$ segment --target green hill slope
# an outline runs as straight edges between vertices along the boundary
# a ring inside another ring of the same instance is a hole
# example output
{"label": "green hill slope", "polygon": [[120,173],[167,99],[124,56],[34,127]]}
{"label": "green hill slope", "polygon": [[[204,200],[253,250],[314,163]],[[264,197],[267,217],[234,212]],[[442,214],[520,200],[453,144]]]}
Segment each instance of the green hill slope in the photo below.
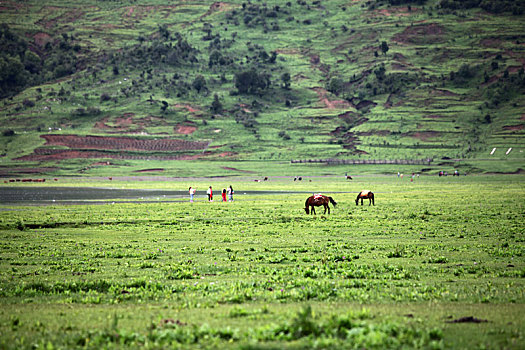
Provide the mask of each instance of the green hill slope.
{"label": "green hill slope", "polygon": [[525,110],[525,41],[523,1],[327,1],[230,1],[226,2],[196,1],[173,2],[161,1],[50,1],[43,5],[37,1],[3,1],[1,13],[1,122],[0,151],[4,175],[37,167],[60,173],[92,172],[93,165],[103,162],[131,170],[170,160],[288,161],[293,160],[378,160],[385,161],[431,159],[429,167],[458,166],[467,171],[518,171],[523,165]]}

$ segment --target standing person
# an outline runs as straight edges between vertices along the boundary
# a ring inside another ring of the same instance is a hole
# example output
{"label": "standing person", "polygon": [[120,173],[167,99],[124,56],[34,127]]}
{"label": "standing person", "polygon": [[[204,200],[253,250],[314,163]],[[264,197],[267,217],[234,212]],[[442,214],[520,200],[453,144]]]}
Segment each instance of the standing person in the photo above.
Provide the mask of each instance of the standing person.
{"label": "standing person", "polygon": [[194,201],[194,197],[196,190],[196,189],[190,186],[189,188],[190,202],[193,202]]}
{"label": "standing person", "polygon": [[208,191],[207,189],[208,201],[212,202],[210,201],[213,201],[213,195],[212,186],[209,186]]}
{"label": "standing person", "polygon": [[226,189],[223,189],[222,192],[222,201],[224,202],[228,201],[226,199]]}
{"label": "standing person", "polygon": [[227,194],[228,194],[229,201],[233,201],[233,194],[234,192],[232,186],[230,185],[227,190]]}

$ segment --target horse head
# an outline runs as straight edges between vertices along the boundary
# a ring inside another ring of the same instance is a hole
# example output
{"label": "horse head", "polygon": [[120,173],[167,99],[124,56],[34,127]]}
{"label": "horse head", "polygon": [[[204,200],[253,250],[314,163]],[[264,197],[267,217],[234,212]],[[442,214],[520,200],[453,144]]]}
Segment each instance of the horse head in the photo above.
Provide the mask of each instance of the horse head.
{"label": "horse head", "polygon": [[307,215],[308,213],[309,215],[309,208],[307,205],[304,209]]}

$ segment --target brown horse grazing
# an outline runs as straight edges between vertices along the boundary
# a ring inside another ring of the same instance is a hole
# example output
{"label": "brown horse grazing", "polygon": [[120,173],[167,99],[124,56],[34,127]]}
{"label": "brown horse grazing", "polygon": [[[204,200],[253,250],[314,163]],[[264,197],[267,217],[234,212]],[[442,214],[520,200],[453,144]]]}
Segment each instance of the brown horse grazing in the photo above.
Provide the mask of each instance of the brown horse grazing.
{"label": "brown horse grazing", "polygon": [[361,205],[363,205],[363,199],[369,199],[369,205],[373,204],[375,206],[374,198],[374,194],[371,191],[367,190],[362,190],[358,195],[355,202],[357,206],[360,198],[361,200]]}
{"label": "brown horse grazing", "polygon": [[315,194],[317,195],[313,195],[306,199],[305,204],[305,210],[306,214],[310,214],[310,206],[311,208],[311,212],[312,214],[316,214],[314,206],[324,206],[324,213],[325,215],[328,209],[328,214],[330,214],[330,210],[329,203],[333,203],[334,209],[337,204],[333,199],[332,197],[327,196],[319,194]]}

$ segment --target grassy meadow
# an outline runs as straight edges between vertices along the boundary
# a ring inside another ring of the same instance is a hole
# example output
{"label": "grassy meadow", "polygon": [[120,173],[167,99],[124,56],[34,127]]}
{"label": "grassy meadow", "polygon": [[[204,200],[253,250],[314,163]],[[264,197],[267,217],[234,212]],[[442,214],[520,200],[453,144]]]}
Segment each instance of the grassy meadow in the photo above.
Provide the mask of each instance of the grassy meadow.
{"label": "grassy meadow", "polygon": [[[0,207],[0,349],[43,348],[231,348],[246,349],[419,348],[438,349],[493,348],[518,349],[525,347],[525,262],[524,187],[521,175],[418,177],[412,182],[408,177],[362,175],[349,182],[341,176],[310,176],[296,182],[288,177],[270,177],[269,181],[255,182],[251,178],[227,177],[131,182],[126,179],[113,179],[110,187],[186,189],[191,185],[202,191],[211,184],[216,190],[233,184],[235,202],[208,202],[202,195],[192,204],[188,199],[148,203],[119,203],[100,205]],[[303,210],[305,198],[312,192],[330,195],[339,203],[329,214],[306,215]],[[376,206],[354,205],[357,191],[368,188],[376,193]],[[107,179],[76,179],[67,185],[109,187]],[[249,190],[271,191],[275,194],[244,195]]]}

